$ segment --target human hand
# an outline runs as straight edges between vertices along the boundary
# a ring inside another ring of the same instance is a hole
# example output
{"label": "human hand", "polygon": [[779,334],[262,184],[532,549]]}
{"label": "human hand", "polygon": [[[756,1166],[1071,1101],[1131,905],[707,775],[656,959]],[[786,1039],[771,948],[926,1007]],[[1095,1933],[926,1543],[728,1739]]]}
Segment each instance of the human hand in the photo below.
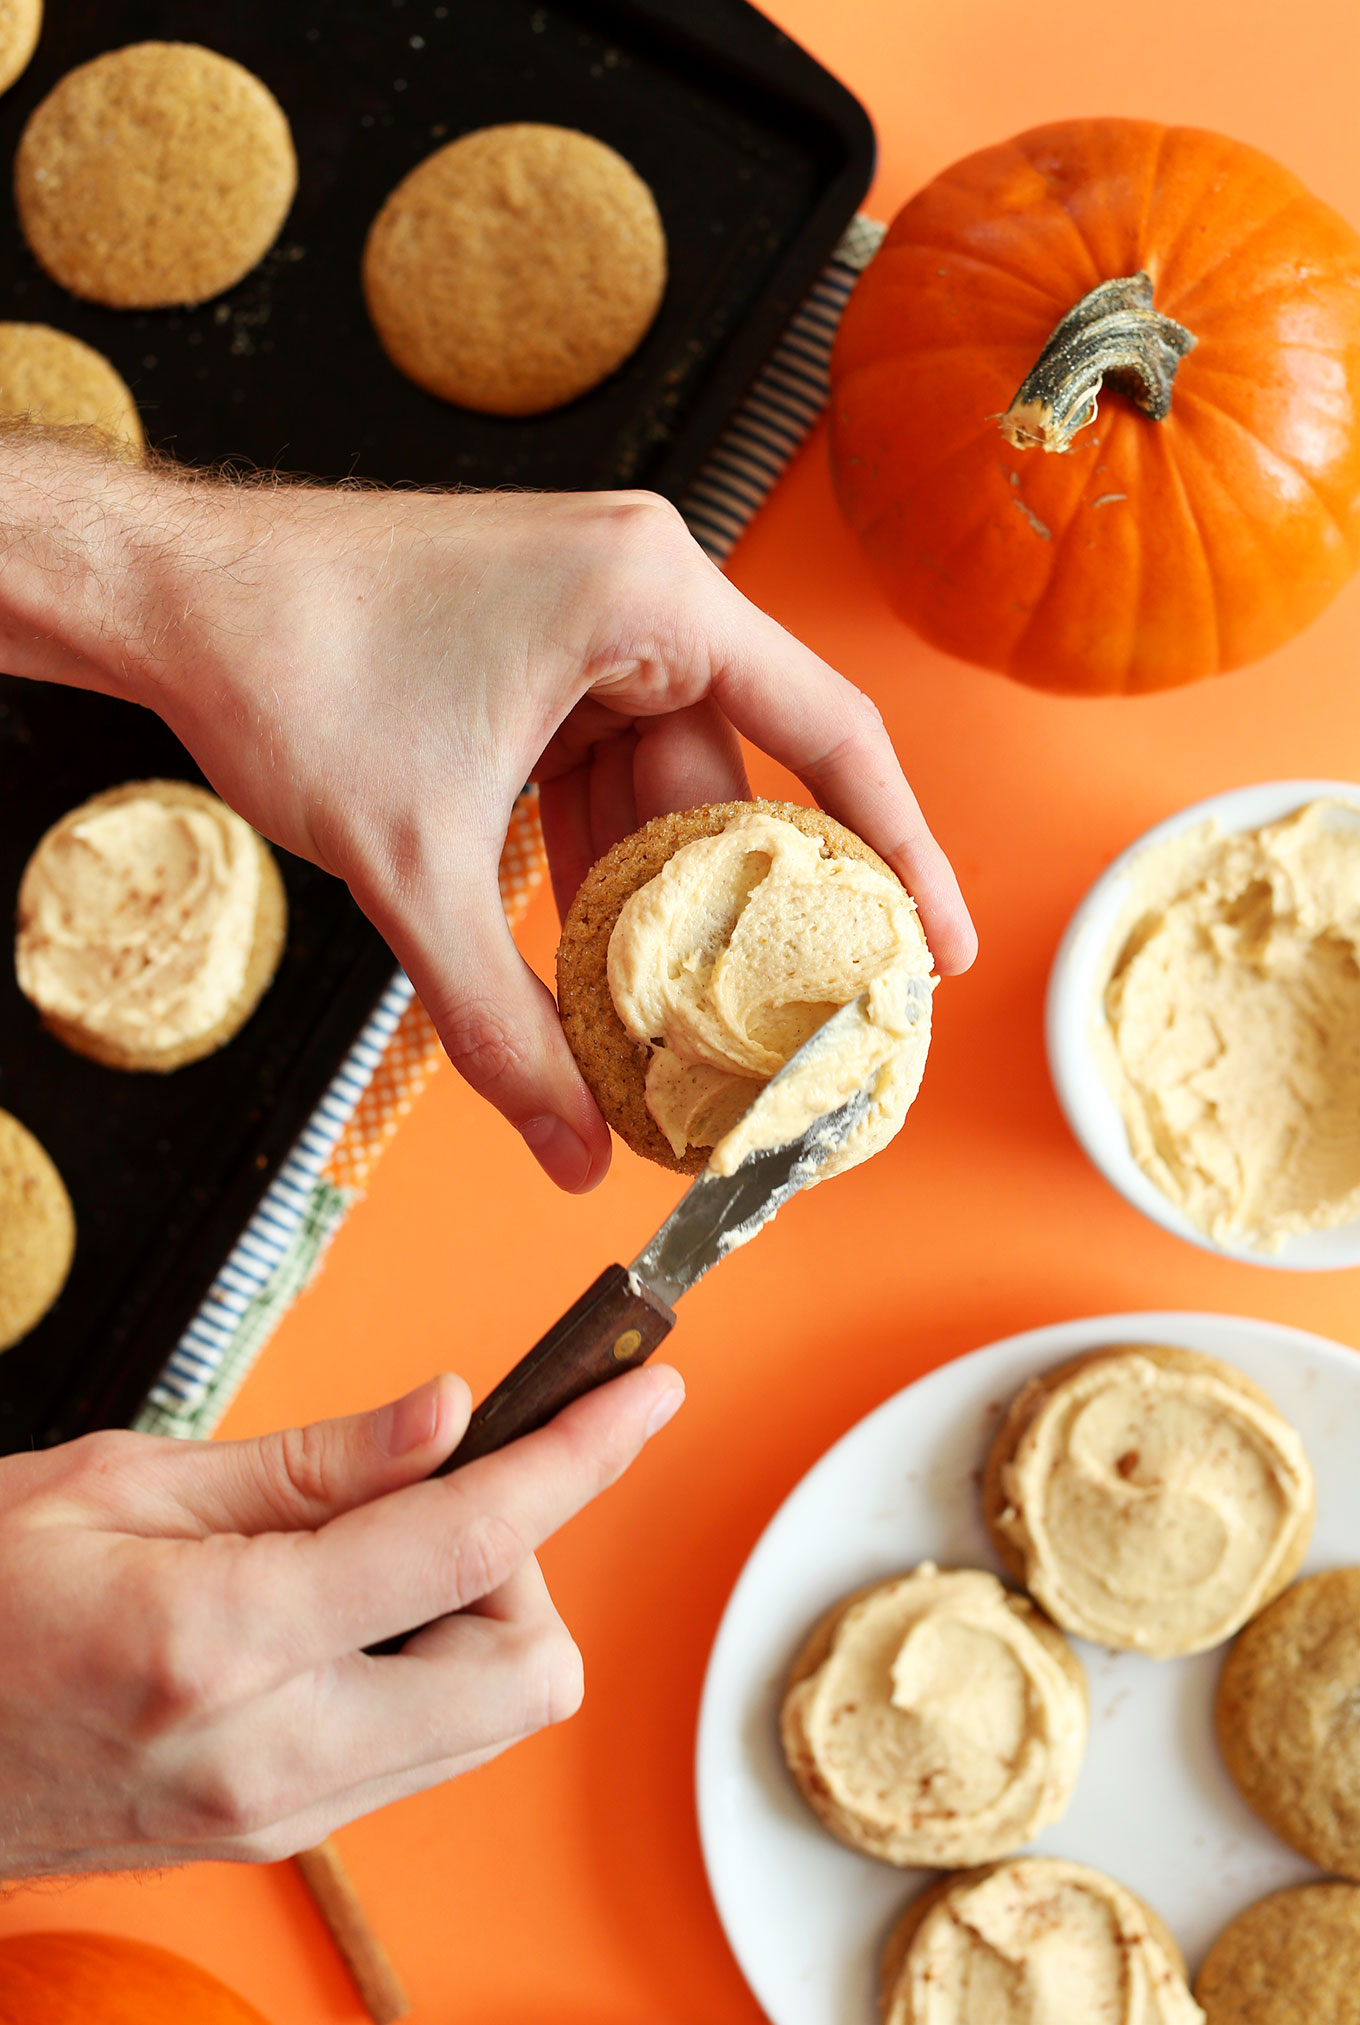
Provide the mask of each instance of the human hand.
{"label": "human hand", "polygon": [[123,469],[100,477],[98,578],[115,610],[73,621],[68,504],[52,559],[33,581],[71,644],[34,671],[130,693],[165,716],[222,796],[270,839],[344,877],[413,980],[455,1065],[516,1126],[548,1173],[565,1188],[589,1188],[608,1168],[610,1137],[564,1041],[551,997],[516,952],[499,903],[496,872],[514,798],[526,778],[537,778],[557,898],[563,910],[594,858],[655,813],[747,794],[738,732],[794,770],[826,809],[873,844],[914,893],[940,971],[966,969],[976,941],[953,875],[911,794],[879,714],[870,701],[741,596],[699,549],[673,508],[651,494],[424,494],[229,485]]}
{"label": "human hand", "polygon": [[[153,1866],[201,1859],[276,1860],[313,1844],[340,1823],[482,1763],[519,1739],[573,1714],[581,1698],[581,1660],[545,1588],[533,1550],[623,1471],[684,1397],[677,1373],[655,1365],[620,1377],[568,1408],[544,1429],[438,1480],[422,1481],[455,1447],[469,1416],[467,1386],[448,1375],[373,1413],[247,1442],[197,1444],[120,1432],[97,1434],[50,1451],[0,1458],[0,1578],[7,1628],[0,1642],[0,1878]],[[370,1657],[361,1648],[419,1624],[427,1625],[393,1657]]]}

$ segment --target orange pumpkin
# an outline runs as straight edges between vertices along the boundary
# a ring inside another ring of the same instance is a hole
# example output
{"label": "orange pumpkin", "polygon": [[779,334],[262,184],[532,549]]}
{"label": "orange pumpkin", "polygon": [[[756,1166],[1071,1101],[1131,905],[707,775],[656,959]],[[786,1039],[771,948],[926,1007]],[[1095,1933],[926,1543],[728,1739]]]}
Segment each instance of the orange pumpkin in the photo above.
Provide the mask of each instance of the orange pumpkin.
{"label": "orange pumpkin", "polygon": [[98,1932],[28,1932],[0,1939],[0,2025],[267,2025],[258,2011],[210,1974],[169,1951],[138,1941]]}
{"label": "orange pumpkin", "polygon": [[1089,119],[1042,127],[956,163],[905,205],[848,303],[832,357],[831,445],[837,495],[900,613],[938,648],[1046,689],[1099,694],[1159,690],[1236,667],[1280,646],[1324,609],[1360,562],[1360,236],[1288,172],[1255,149],[1204,131],[1121,119]]}

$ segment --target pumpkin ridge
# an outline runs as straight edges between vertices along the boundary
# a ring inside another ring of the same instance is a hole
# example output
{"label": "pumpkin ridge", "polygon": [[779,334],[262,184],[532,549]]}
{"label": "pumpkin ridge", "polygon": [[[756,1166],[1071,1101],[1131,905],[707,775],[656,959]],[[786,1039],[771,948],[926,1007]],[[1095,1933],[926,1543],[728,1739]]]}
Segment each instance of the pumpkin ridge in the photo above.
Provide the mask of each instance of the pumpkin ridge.
{"label": "pumpkin ridge", "polygon": [[[1075,522],[1084,502],[1085,484],[1075,495],[1064,522],[1059,526],[1046,522],[1050,529],[1048,564],[1044,586],[1019,632],[1011,643],[1007,656],[1008,666],[1015,667],[1020,663],[1026,643],[1030,640],[1050,601],[1061,575],[1059,565]],[[1113,422],[1101,438],[1100,449],[1103,458],[1114,428]],[[1140,569],[1139,594],[1141,598],[1144,576],[1139,545]]]}
{"label": "pumpkin ridge", "polygon": [[[1169,300],[1161,305],[1166,314],[1173,314],[1170,305],[1173,301],[1184,312],[1186,303],[1192,303],[1196,292],[1207,285],[1219,283],[1223,266],[1238,259],[1254,240],[1277,225],[1291,210],[1302,202],[1315,209],[1316,201],[1309,199],[1306,192],[1296,192],[1265,218],[1258,218],[1243,235],[1229,246],[1215,245],[1216,262],[1201,272],[1185,291],[1172,294]],[[1173,264],[1173,258],[1183,238],[1183,234],[1159,255],[1159,264],[1164,268]],[[1184,318],[1189,324],[1193,319],[1193,309]],[[1232,299],[1234,308],[1240,299],[1234,291]]]}
{"label": "pumpkin ridge", "polygon": [[[1078,300],[1108,277],[1102,271],[1094,249],[1067,205],[1052,197],[1045,206],[1065,221],[1071,239],[1080,249],[1091,278],[1074,299]],[[1040,134],[1053,132],[1051,127],[1031,130],[1017,137],[1017,149],[1031,168],[1047,182],[1039,163],[1024,144]],[[1061,126],[1072,123],[1057,123]]]}
{"label": "pumpkin ridge", "polygon": [[1169,472],[1184,513],[1194,533],[1205,564],[1204,578],[1208,591],[1208,608],[1213,628],[1213,661],[1221,667],[1223,651],[1223,621],[1217,581],[1209,560],[1211,552],[1205,538],[1204,527],[1188,486],[1178,456],[1169,459]]}
{"label": "pumpkin ridge", "polygon": [[893,241],[893,249],[908,248],[944,258],[960,259],[969,262],[983,271],[1015,282],[1042,299],[1046,314],[1050,314],[1055,297],[1053,291],[1029,277],[1015,272],[994,259],[975,252],[969,247],[958,241],[946,242],[922,238],[904,239]]}
{"label": "pumpkin ridge", "polygon": [[[1262,561],[1258,579],[1274,586],[1278,583],[1277,573],[1263,547],[1262,532],[1255,520],[1237,510],[1237,501],[1213,471],[1212,461],[1199,450],[1189,435],[1182,446],[1176,468],[1176,480],[1184,495],[1186,509],[1201,539],[1205,555],[1210,564],[1208,575],[1212,593],[1220,669],[1226,670],[1241,663],[1237,660],[1228,661],[1217,578],[1212,564],[1213,550],[1204,537],[1203,524],[1189,487],[1183,462],[1193,455],[1205,483],[1213,488],[1220,516],[1225,499],[1234,510],[1238,521],[1247,532],[1253,547]],[[1275,644],[1288,637],[1286,632]],[[1245,658],[1258,658],[1255,654]]]}
{"label": "pumpkin ridge", "polygon": [[1349,553],[1355,555],[1353,542],[1344,523],[1310,474],[1286,453],[1251,429],[1241,418],[1203,396],[1197,397],[1191,394],[1189,398],[1192,405],[1211,411],[1231,428],[1245,436],[1258,452],[1294,474],[1320,508]]}

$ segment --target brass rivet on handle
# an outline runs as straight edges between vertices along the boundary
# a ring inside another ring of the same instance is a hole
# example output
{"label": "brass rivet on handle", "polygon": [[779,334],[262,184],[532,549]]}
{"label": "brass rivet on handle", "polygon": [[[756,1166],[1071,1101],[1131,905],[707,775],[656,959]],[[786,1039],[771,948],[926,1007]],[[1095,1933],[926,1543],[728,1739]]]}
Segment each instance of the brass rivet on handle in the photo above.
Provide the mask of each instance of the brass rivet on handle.
{"label": "brass rivet on handle", "polygon": [[625,1361],[634,1355],[641,1346],[642,1340],[641,1330],[634,1328],[630,1328],[621,1334],[616,1340],[613,1346],[613,1357],[620,1362]]}

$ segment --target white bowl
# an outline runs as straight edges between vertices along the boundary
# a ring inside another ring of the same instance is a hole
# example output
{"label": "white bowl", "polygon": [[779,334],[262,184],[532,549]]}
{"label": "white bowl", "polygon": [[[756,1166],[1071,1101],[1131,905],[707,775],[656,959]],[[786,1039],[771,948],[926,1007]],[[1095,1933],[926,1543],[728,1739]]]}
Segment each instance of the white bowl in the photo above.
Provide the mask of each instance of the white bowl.
{"label": "white bowl", "polygon": [[1105,1018],[1101,1001],[1102,971],[1120,915],[1128,899],[1131,867],[1143,851],[1214,818],[1224,832],[1252,831],[1318,799],[1353,804],[1360,822],[1360,783],[1329,780],[1286,780],[1252,785],[1220,794],[1185,809],[1140,836],[1097,880],[1075,912],[1055,957],[1048,988],[1045,1019],[1047,1055],[1056,1095],[1075,1136],[1099,1171],[1131,1204],[1170,1232],[1204,1249],[1245,1262],[1290,1270],[1332,1270],[1360,1265],[1360,1219],[1329,1230],[1292,1235],[1274,1252],[1242,1242],[1215,1240],[1186,1217],[1141,1170],[1132,1156],[1119,1108],[1098,1066],[1091,1041]]}

